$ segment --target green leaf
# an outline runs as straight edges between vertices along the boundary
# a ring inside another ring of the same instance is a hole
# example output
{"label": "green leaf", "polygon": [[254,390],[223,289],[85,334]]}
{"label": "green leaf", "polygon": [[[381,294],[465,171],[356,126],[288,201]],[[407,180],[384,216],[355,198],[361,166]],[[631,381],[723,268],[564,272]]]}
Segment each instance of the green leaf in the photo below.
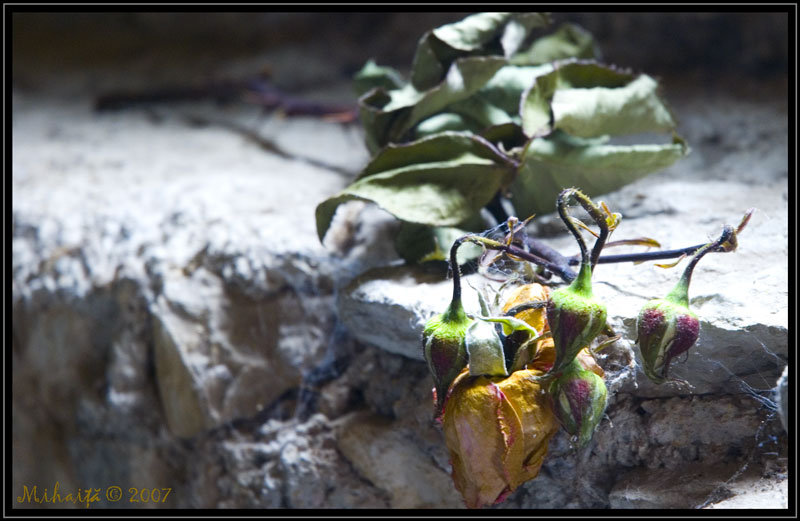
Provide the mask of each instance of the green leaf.
{"label": "green leaf", "polygon": [[554,70],[553,65],[547,64],[539,66],[524,66],[506,65],[499,69],[495,74],[478,93],[481,98],[503,110],[513,117],[518,117],[521,97],[524,92],[528,90],[537,78]]}
{"label": "green leaf", "polygon": [[451,65],[456,59],[468,56],[503,56],[507,58],[514,54],[525,40],[532,29],[548,25],[551,21],[549,15],[540,13],[479,13],[454,23],[445,25],[427,32],[419,41],[412,65],[411,82],[417,90],[428,90],[440,82]]}
{"label": "green leaf", "polygon": [[403,88],[387,92],[381,89],[375,89],[359,99],[362,120],[367,136],[368,148],[374,153],[381,147],[393,142],[402,142],[405,134],[417,124],[433,115],[443,111],[448,111],[450,105],[467,99],[480,89],[505,63],[504,58],[492,57],[470,57],[458,59],[452,63],[444,79],[440,84],[424,92],[419,92],[409,84]]}
{"label": "green leaf", "polygon": [[373,154],[389,141],[389,132],[392,124],[396,118],[402,114],[399,112],[386,112],[381,109],[391,101],[391,97],[383,88],[374,88],[358,99],[360,120],[365,130],[365,140],[368,150]]}
{"label": "green leaf", "polygon": [[398,137],[424,118],[441,111],[453,103],[467,99],[484,86],[489,79],[506,63],[503,58],[475,57],[456,60],[450,68],[443,82],[437,86],[425,92],[423,96],[419,98],[407,118],[393,128],[393,136]]}
{"label": "green leaf", "polygon": [[354,77],[354,88],[358,96],[361,96],[372,89],[379,87],[387,90],[398,89],[402,87],[405,82],[399,72],[393,68],[385,66],[380,66],[370,59]]}
{"label": "green leaf", "polygon": [[555,64],[555,70],[558,74],[558,88],[582,88],[599,87],[614,88],[624,86],[634,78],[634,74],[630,71],[599,63],[592,60],[567,60]]}
{"label": "green leaf", "polygon": [[526,134],[533,137],[546,135],[553,130],[554,120],[551,106],[555,95],[563,89],[582,89],[603,88],[612,90],[627,86],[634,78],[633,74],[590,61],[569,61],[560,63],[552,71],[537,77],[529,90],[523,94],[520,109],[520,114],[523,128]]}
{"label": "green leaf", "polygon": [[494,327],[491,323],[476,319],[468,328],[465,337],[465,341],[468,358],[469,371],[472,376],[486,375],[495,376],[507,376],[508,372],[506,368],[502,342]]}
{"label": "green leaf", "polygon": [[472,121],[481,129],[497,125],[501,125],[513,122],[508,113],[477,95],[474,96],[450,105],[448,109],[463,116]]}
{"label": "green leaf", "polygon": [[[431,261],[448,261],[451,248],[455,240],[469,233],[466,229],[451,227],[434,227],[413,223],[402,222],[395,240],[395,248],[402,258],[409,263],[419,263]],[[476,259],[482,254],[483,249],[473,243],[463,243],[459,248],[457,254],[457,262],[461,265]]]}
{"label": "green leaf", "polygon": [[449,112],[443,112],[430,117],[419,123],[415,129],[415,139],[418,139],[448,131],[467,131],[477,133],[482,128],[477,123],[464,117],[460,114]]}
{"label": "green leaf", "polygon": [[518,14],[508,22],[504,29],[501,39],[501,44],[506,58],[512,57],[519,49],[526,39],[532,29],[549,25],[551,21],[549,14],[543,13],[525,13]]}
{"label": "green leaf", "polygon": [[648,75],[641,75],[625,86],[616,88],[606,88],[602,87],[561,89],[555,92],[551,104],[556,127],[577,137],[589,137],[607,134],[618,135],[652,132],[671,132],[675,127],[675,123],[669,111],[657,94],[658,83]]}
{"label": "green leaf", "polygon": [[429,32],[421,38],[413,59],[411,75],[411,85],[422,91],[436,85],[444,76],[451,62],[463,54],[449,47]]}
{"label": "green leaf", "polygon": [[440,83],[453,61],[460,57],[466,56],[473,52],[478,51],[496,37],[503,27],[512,17],[512,13],[480,13],[466,17],[461,21],[445,25],[427,32],[419,41],[412,65],[411,84],[420,91],[429,89]]}
{"label": "green leaf", "polygon": [[518,65],[536,65],[569,58],[592,59],[596,57],[596,48],[594,40],[590,33],[575,24],[565,23],[554,33],[537,39],[526,51],[520,52],[511,57],[510,63]]}
{"label": "green leaf", "polygon": [[570,136],[561,131],[555,131],[549,137],[533,139],[525,149],[517,176],[510,189],[513,195],[511,200],[518,214],[523,215],[553,212],[556,196],[564,187],[577,186],[587,195],[592,197],[610,192],[649,174],[667,167],[688,153],[688,147],[680,137],[674,135],[672,143],[663,145],[647,144],[625,146],[604,144],[602,139],[587,140]]}
{"label": "green leaf", "polygon": [[515,148],[521,147],[527,144],[528,140],[520,126],[514,122],[488,127],[482,131],[481,136],[492,144],[502,145],[504,149],[511,152]]}
{"label": "green leaf", "polygon": [[418,165],[455,160],[461,158],[466,154],[473,155],[479,160],[483,159],[492,162],[503,162],[502,158],[489,142],[468,132],[444,132],[404,144],[390,144],[373,157],[358,176],[357,180],[366,177],[391,170]]}
{"label": "green leaf", "polygon": [[509,114],[476,95],[454,103],[447,107],[448,112],[437,114],[419,123],[415,129],[415,133],[417,138],[448,130],[455,131],[468,131],[477,134],[490,127],[512,123],[512,119]]}
{"label": "green leaf", "polygon": [[477,50],[484,47],[496,37],[499,31],[503,29],[504,25],[512,19],[514,13],[478,13],[467,17],[460,21],[444,25],[430,31],[437,39],[453,49],[465,52]]}
{"label": "green leaf", "polygon": [[316,207],[317,233],[322,240],[339,205],[350,200],[362,200],[374,202],[400,220],[434,226],[456,226],[477,214],[492,198],[500,188],[511,181],[513,170],[483,138],[467,134],[446,133],[405,145],[388,147],[373,160],[355,182],[337,195],[328,199]]}
{"label": "green leaf", "polygon": [[512,317],[496,317],[476,316],[475,318],[485,322],[500,323],[503,330],[503,334],[507,336],[516,331],[525,331],[530,333],[535,337],[539,337],[539,332],[534,328],[522,320]]}
{"label": "green leaf", "polygon": [[538,77],[530,90],[524,94],[520,112],[523,130],[528,135],[534,137],[549,134],[552,130],[551,101],[554,95],[558,82],[558,71]]}
{"label": "green leaf", "polygon": [[673,132],[675,124],[668,110],[657,94],[657,82],[645,74],[638,76],[593,62],[571,61],[557,66],[554,71],[536,78],[534,85],[523,97],[521,109],[522,128],[532,139],[524,151],[518,175],[511,187],[516,211],[522,215],[552,211],[555,198],[563,187],[578,186],[590,196],[607,193],[648,174],[669,166],[688,152],[685,143],[677,136],[670,145],[647,144],[626,146],[613,146],[606,143],[608,136],[652,132]]}

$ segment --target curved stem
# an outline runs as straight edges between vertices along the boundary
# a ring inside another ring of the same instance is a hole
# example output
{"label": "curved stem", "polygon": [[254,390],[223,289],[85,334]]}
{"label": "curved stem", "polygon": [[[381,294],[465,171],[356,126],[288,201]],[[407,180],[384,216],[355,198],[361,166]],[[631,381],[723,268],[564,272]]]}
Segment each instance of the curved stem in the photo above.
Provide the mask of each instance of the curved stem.
{"label": "curved stem", "polygon": [[581,252],[582,263],[587,264],[591,261],[586,244],[581,234],[570,218],[566,209],[570,196],[580,193],[576,188],[569,188],[564,190],[559,194],[557,202],[557,209],[560,217],[575,238],[579,245]]}
{"label": "curved stem", "polygon": [[591,254],[591,266],[593,271],[599,260],[600,254],[605,244],[610,233],[609,228],[605,222],[605,218],[603,218],[603,224],[605,225],[600,226],[600,232],[599,236],[596,240]]}
{"label": "curved stem", "polygon": [[457,259],[457,250],[469,236],[468,235],[455,240],[450,251],[450,267],[453,274],[453,302],[458,302],[461,298],[461,292],[460,269]]}
{"label": "curved stem", "polygon": [[575,190],[574,196],[599,227],[600,233],[596,240],[591,253],[591,267],[593,272],[599,258],[602,250],[610,234],[610,227],[602,210],[597,206],[584,194],[578,190]]}
{"label": "curved stem", "polygon": [[698,250],[685,269],[678,283],[666,298],[672,298],[682,301],[684,305],[688,305],[688,289],[694,269],[701,258],[710,252],[719,251],[720,246],[730,241],[735,237],[735,232],[732,226],[725,225],[722,233],[717,240],[705,245]]}
{"label": "curved stem", "polygon": [[502,251],[506,253],[537,265],[542,266],[556,274],[567,282],[573,281],[577,275],[565,263],[559,262],[555,262],[542,258],[512,244],[507,244],[496,241],[477,235],[468,235],[461,238],[462,241],[469,241],[493,250]]}
{"label": "curved stem", "polygon": [[544,300],[545,301],[534,301],[522,304],[511,308],[503,314],[505,316],[509,316],[513,317],[520,313],[524,311],[535,309],[540,309],[546,307],[548,301]]}
{"label": "curved stem", "polygon": [[[641,262],[655,260],[661,260],[679,257],[682,255],[691,255],[697,252],[701,248],[705,246],[705,243],[679,249],[667,250],[663,250],[626,254],[606,255],[599,257],[598,264],[618,263],[627,262]],[[576,256],[572,256],[567,261],[569,265],[579,265],[580,259]]]}
{"label": "curved stem", "polygon": [[702,257],[706,254],[715,250],[724,243],[730,240],[734,235],[734,229],[729,225],[725,225],[721,236],[715,241],[706,245],[699,250],[697,252],[687,266],[682,277],[687,285],[689,284],[694,268]]}

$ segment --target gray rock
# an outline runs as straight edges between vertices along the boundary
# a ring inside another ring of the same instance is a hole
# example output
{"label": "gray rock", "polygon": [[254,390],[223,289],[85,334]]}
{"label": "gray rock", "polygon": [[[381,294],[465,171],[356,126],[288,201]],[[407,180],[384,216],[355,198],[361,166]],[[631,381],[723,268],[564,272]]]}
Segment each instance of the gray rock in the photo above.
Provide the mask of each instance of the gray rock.
{"label": "gray rock", "polygon": [[[764,416],[754,409],[751,401],[730,396],[678,397],[643,400],[620,392],[612,399],[607,411],[608,421],[602,421],[586,449],[576,451],[570,447],[568,437],[563,431],[558,433],[551,442],[540,476],[519,488],[502,508],[693,508],[703,502],[720,483],[736,475],[742,465],[741,459],[732,455],[750,452],[756,443],[755,435]],[[697,488],[690,494],[684,493],[682,487]],[[716,481],[708,481],[703,477],[711,474]],[[666,489],[659,495],[658,487]],[[679,476],[686,471],[685,479]],[[667,491],[677,486],[674,492]]]}
{"label": "gray rock", "polygon": [[[152,311],[155,318],[155,369],[168,423],[176,435],[189,436],[236,418],[254,415],[276,400],[286,391],[300,386],[304,373],[318,364],[328,344],[327,332],[332,328],[331,297],[287,293],[282,297],[252,299],[232,289],[225,291],[220,278],[200,268],[189,277],[182,276],[165,281],[163,293],[153,304]],[[172,288],[173,283],[186,290],[179,293]]]}
{"label": "gray rock", "polygon": [[[88,101],[31,103],[25,95],[15,97],[14,234],[13,278],[15,355],[15,445],[15,485],[48,480],[75,489],[87,482],[112,481],[171,486],[181,482],[181,459],[187,456],[171,437],[196,438],[235,419],[256,415],[302,383],[304,376],[325,358],[334,324],[333,287],[350,273],[318,243],[312,218],[316,203],[345,184],[339,173],[265,154],[233,132],[212,126],[190,131],[179,112],[167,113],[159,125],[136,113],[96,116],[87,110]],[[341,150],[343,137],[338,130],[326,134],[333,141],[313,147],[318,152]],[[208,505],[216,496],[201,486],[196,505]],[[359,147],[348,160],[363,161],[364,154]],[[250,502],[272,504],[269,493]],[[289,215],[275,210],[289,204],[296,213]],[[208,151],[199,170],[195,155]],[[237,150],[238,161],[231,165],[229,150]],[[302,195],[295,190],[296,182],[309,187]],[[51,464],[41,459],[40,454],[52,454]],[[176,493],[171,500],[191,505]],[[313,133],[323,139],[326,126]],[[117,466],[107,466],[113,452]],[[232,216],[235,225],[222,224]]]}
{"label": "gray rock", "polygon": [[751,475],[743,479],[733,483],[728,483],[723,487],[723,491],[727,497],[723,500],[710,503],[702,508],[710,509],[789,509],[788,493],[788,479],[770,479]]}
{"label": "gray rock", "polygon": [[[452,282],[446,280],[440,270],[430,270],[420,267],[402,266],[391,268],[376,268],[357,278],[339,294],[337,305],[339,315],[351,334],[360,341],[416,360],[423,360],[421,340],[422,330],[426,321],[435,314],[444,311],[452,298]],[[467,312],[475,313],[479,311],[476,295],[465,277],[462,291]]]}
{"label": "gray rock", "polygon": [[657,470],[635,469],[621,477],[609,495],[610,509],[636,509],[693,508],[703,502],[707,496],[726,481],[736,470],[735,466],[720,467],[713,470],[701,465],[690,465],[676,470]]}
{"label": "gray rock", "polygon": [[386,493],[390,498],[389,507],[394,508],[464,508],[462,499],[454,487],[449,475],[438,467],[405,434],[382,417],[362,414],[348,417],[341,426],[338,438],[338,448],[360,474]]}

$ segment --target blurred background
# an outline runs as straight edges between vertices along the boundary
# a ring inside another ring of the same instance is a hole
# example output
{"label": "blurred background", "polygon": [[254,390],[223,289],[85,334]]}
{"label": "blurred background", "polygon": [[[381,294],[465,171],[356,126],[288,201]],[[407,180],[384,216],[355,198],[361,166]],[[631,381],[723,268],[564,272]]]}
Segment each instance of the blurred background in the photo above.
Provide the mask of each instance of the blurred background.
{"label": "blurred background", "polygon": [[[283,87],[308,89],[348,80],[369,58],[407,71],[417,43],[424,30],[461,19],[469,13],[383,13],[62,13],[14,13],[12,18],[13,40],[13,80],[16,87],[40,88],[41,81],[78,68],[94,73],[83,87],[96,88],[118,85],[205,78],[236,73],[247,74],[266,66],[274,73],[274,81]],[[606,61],[642,70],[656,76],[699,74],[698,81],[708,81],[719,75],[734,75],[746,78],[785,74],[788,64],[788,14],[782,13],[553,13],[554,27],[568,20],[579,24],[594,35]]]}

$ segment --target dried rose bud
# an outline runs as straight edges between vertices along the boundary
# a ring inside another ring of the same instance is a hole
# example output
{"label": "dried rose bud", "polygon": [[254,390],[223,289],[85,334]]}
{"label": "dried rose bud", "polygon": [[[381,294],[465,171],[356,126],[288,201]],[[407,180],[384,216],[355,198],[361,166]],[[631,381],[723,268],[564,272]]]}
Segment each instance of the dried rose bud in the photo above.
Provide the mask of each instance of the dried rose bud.
{"label": "dried rose bud", "polygon": [[[618,224],[621,217],[619,214],[612,214],[605,205],[597,206],[584,194],[575,188],[568,188],[561,191],[557,200],[557,208],[559,215],[578,243],[581,251],[581,261],[579,273],[569,286],[558,290],[552,293],[546,311],[547,320],[554,342],[556,357],[552,371],[559,372],[567,367],[584,346],[589,345],[592,341],[606,326],[607,311],[604,303],[593,297],[591,278],[600,253],[609,235]],[[590,254],[581,234],[574,224],[578,221],[568,215],[567,208],[569,200],[574,196],[600,228],[600,233]]]}
{"label": "dried rose bud", "polygon": [[592,293],[591,281],[592,267],[586,262],[582,262],[580,270],[575,280],[569,286],[555,291],[551,294],[546,311],[548,325],[553,337],[556,354],[553,371],[559,371],[565,369],[583,347],[589,345],[594,338],[604,330],[606,324],[607,312],[605,304],[595,298]]}
{"label": "dried rose bud", "polygon": [[519,370],[506,377],[471,376],[464,370],[453,383],[443,418],[443,432],[451,457],[452,477],[468,508],[476,508],[501,502],[521,484],[537,476],[547,452],[549,441],[558,429],[558,423],[540,384],[530,378],[542,376],[542,371]]}
{"label": "dried rose bud", "polygon": [[588,355],[589,364],[584,356],[578,356],[564,369],[562,373],[551,382],[549,390],[554,412],[559,421],[567,432],[577,438],[577,445],[582,448],[590,441],[595,430],[604,415],[607,403],[607,389],[602,375],[602,371]]}
{"label": "dried rose bud", "polygon": [[[688,307],[688,294],[685,301],[676,298],[675,289],[666,298],[651,300],[643,307],[638,316],[637,324],[638,342],[642,356],[644,373],[654,382],[659,384],[666,381],[669,365],[675,357],[687,351],[694,345],[699,335],[700,325],[698,318]],[[686,294],[686,289],[681,290]]]}
{"label": "dried rose bud", "polygon": [[700,249],[692,259],[674,288],[662,299],[651,300],[641,309],[637,321],[638,342],[643,361],[643,368],[647,377],[659,385],[668,380],[669,365],[676,357],[689,350],[695,343],[699,335],[700,327],[699,319],[689,308],[689,300],[688,291],[693,271],[697,263],[706,253],[714,251],[734,251],[736,244],[736,234],[732,227],[726,225],[720,238]]}
{"label": "dried rose bud", "polygon": [[436,400],[436,417],[440,414],[446,397],[448,388],[459,373],[467,364],[467,354],[465,342],[466,332],[472,321],[465,313],[460,299],[454,298],[447,310],[443,313],[432,318],[426,323],[422,337],[424,356],[434,381]]}

